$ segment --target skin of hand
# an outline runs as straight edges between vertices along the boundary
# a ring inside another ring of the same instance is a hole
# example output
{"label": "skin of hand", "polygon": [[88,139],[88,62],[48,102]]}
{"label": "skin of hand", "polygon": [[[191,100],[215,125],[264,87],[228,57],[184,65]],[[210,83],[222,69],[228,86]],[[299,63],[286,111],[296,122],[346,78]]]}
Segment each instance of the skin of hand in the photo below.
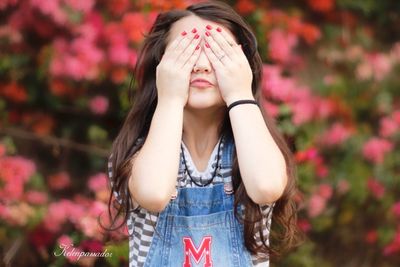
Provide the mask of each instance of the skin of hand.
{"label": "skin of hand", "polygon": [[189,35],[184,31],[178,37],[174,39],[166,49],[162,58],[156,69],[156,83],[159,101],[163,101],[165,99],[176,99],[184,105],[186,104],[188,97],[189,84],[191,71],[200,54],[200,48],[199,44],[201,40],[199,34],[191,32]]}
{"label": "skin of hand", "polygon": [[206,42],[204,50],[212,65],[215,71],[220,91],[223,98],[227,105],[237,100],[244,99],[254,99],[252,94],[251,87],[253,76],[251,68],[247,59],[242,49],[228,33],[219,27],[212,29],[210,25],[207,25],[207,30],[204,37]]}

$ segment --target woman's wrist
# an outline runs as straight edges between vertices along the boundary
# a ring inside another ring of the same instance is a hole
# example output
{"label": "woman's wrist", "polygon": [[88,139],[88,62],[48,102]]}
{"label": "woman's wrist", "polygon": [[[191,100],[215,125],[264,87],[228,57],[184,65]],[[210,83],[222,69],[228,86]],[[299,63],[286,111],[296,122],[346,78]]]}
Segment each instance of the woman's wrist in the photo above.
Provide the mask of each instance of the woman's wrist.
{"label": "woman's wrist", "polygon": [[249,93],[241,93],[232,95],[226,98],[226,104],[228,107],[233,103],[240,100],[255,100],[255,99],[251,92]]}

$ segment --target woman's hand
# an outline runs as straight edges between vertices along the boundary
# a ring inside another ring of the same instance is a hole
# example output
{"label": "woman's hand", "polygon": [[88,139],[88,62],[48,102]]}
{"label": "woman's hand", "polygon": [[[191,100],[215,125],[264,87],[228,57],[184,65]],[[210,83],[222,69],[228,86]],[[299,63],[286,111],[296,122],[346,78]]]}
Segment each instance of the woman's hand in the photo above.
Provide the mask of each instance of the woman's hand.
{"label": "woman's hand", "polygon": [[159,101],[168,100],[176,100],[184,105],[187,103],[190,80],[190,75],[194,65],[200,54],[199,44],[201,39],[197,33],[193,33],[187,34],[186,32],[182,32],[179,36],[172,41],[167,47],[163,56],[156,70],[156,83]]}
{"label": "woman's hand", "polygon": [[220,91],[223,98],[227,105],[237,100],[244,99],[254,99],[251,88],[253,76],[251,68],[247,59],[242,49],[228,33],[219,27],[216,29],[207,30],[205,39],[206,43],[204,49],[215,71]]}

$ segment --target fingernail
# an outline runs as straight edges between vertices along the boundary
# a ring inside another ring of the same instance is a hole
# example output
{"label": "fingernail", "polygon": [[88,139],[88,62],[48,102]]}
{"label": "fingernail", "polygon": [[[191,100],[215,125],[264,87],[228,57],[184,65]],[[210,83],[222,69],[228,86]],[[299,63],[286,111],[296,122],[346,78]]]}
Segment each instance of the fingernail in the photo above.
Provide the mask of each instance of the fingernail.
{"label": "fingernail", "polygon": [[210,46],[206,41],[205,46],[208,48],[210,48]]}
{"label": "fingernail", "polygon": [[210,32],[206,31],[205,34],[206,36],[210,36]]}
{"label": "fingernail", "polygon": [[206,29],[211,30],[212,28],[209,24],[208,26],[207,24]]}
{"label": "fingernail", "polygon": [[218,27],[215,29],[219,32],[221,32],[223,30],[219,27]]}
{"label": "fingernail", "polygon": [[195,49],[196,50],[198,50],[200,47],[198,44]]}
{"label": "fingernail", "polygon": [[198,39],[200,37],[197,33],[194,37],[194,39]]}
{"label": "fingernail", "polygon": [[184,31],[180,33],[182,34],[180,35],[184,36],[188,33],[185,31]]}
{"label": "fingernail", "polygon": [[196,27],[195,29],[194,27],[191,32],[194,33],[198,32],[197,31]]}

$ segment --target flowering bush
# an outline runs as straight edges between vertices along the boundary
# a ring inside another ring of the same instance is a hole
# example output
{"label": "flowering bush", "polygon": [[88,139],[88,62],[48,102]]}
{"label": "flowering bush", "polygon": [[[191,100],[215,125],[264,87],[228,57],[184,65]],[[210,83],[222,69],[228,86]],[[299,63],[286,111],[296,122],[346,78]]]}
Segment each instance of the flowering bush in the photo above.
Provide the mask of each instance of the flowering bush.
{"label": "flowering bush", "polygon": [[[98,218],[107,226],[108,185],[105,173],[108,150],[130,105],[128,99],[129,75],[137,61],[137,50],[159,11],[177,7],[181,9],[195,0],[160,1],[148,0],[85,1],[69,0],[40,1],[36,0],[5,0],[0,3],[1,22],[0,29],[0,243],[5,245],[0,255],[6,265],[25,266],[101,265],[120,266],[128,262],[128,249],[125,231],[109,234],[98,225]],[[308,236],[305,243],[286,257],[271,263],[277,266],[398,266],[400,262],[400,149],[400,115],[399,82],[400,60],[399,20],[400,7],[396,1],[355,1],[339,0],[273,1],[236,0],[229,2],[251,25],[257,36],[260,53],[264,61],[263,107],[275,120],[291,146],[298,164],[299,188],[299,225]],[[113,255],[109,257],[94,257],[84,253],[106,252]]]}

